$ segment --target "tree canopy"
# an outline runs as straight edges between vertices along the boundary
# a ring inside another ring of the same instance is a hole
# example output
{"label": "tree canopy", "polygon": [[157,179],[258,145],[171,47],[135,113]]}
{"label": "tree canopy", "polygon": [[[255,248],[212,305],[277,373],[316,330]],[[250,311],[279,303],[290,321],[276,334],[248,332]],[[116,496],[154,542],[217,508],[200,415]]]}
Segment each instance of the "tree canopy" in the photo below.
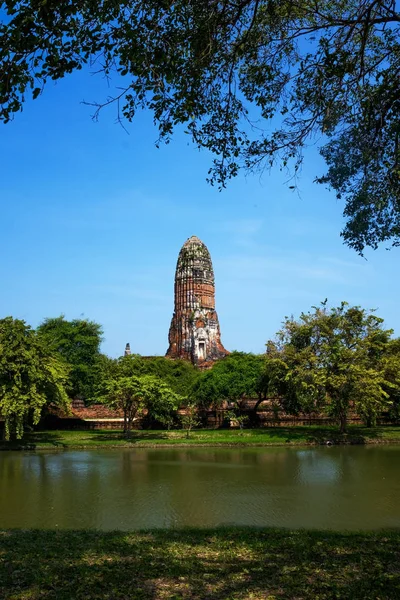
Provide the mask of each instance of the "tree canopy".
{"label": "tree canopy", "polygon": [[176,393],[182,396],[186,396],[196,380],[199,376],[199,371],[190,362],[182,360],[172,360],[168,358],[160,356],[148,357],[145,358],[139,355],[131,355],[122,357],[117,360],[116,368],[118,372],[126,376],[137,375],[151,375],[162,380]]}
{"label": "tree canopy", "polygon": [[68,370],[64,362],[52,352],[50,348],[44,344],[42,339],[24,321],[9,317],[0,320],[0,414],[5,418],[5,426],[4,433],[6,439],[21,438],[27,424],[37,424],[41,416],[43,407],[50,403],[60,406],[68,411],[69,403],[65,388],[68,376]]}
{"label": "tree canopy", "polygon": [[[349,418],[357,413],[367,425],[373,425],[380,416],[397,422],[400,417],[400,338],[392,339],[392,331],[384,328],[383,320],[372,311],[344,303],[331,309],[325,302],[296,319],[286,317],[274,340],[268,342],[266,353],[261,355],[235,351],[215,363],[211,369],[201,372],[188,362],[160,357],[146,358],[136,355],[113,359],[97,352],[101,327],[94,322],[70,322],[62,318],[48,319],[35,331],[23,321],[10,317],[0,320],[0,416],[5,418],[5,438],[21,438],[25,426],[38,423],[44,407],[52,403],[68,410],[69,402],[66,390],[93,388],[91,398],[124,411],[125,431],[128,436],[135,418],[145,417],[146,425],[157,422],[169,427],[179,420],[178,407],[187,406],[182,416],[184,427],[190,430],[198,421],[197,408],[221,407],[225,401],[229,403],[227,416],[242,425],[249,415],[253,424],[260,403],[267,397],[271,410],[288,414],[328,415],[337,421],[343,431]],[[250,415],[242,400],[256,395],[258,399]]]}
{"label": "tree canopy", "polygon": [[125,421],[125,431],[129,434],[134,419],[145,414],[149,422],[159,422],[169,427],[173,422],[173,415],[181,404],[185,402],[195,379],[198,377],[198,372],[193,365],[185,361],[175,361],[162,357],[150,357],[144,358],[139,355],[128,355],[115,360],[103,357],[99,371],[96,389],[96,397],[112,407],[118,407],[124,411]]}
{"label": "tree canopy", "polygon": [[346,243],[361,253],[366,245],[375,248],[381,242],[390,240],[396,245],[400,243],[400,156],[399,143],[400,121],[400,14],[396,0],[200,0],[191,3],[186,0],[82,0],[78,2],[67,0],[7,0],[0,3],[0,118],[7,123],[21,107],[29,94],[37,99],[48,80],[56,80],[84,66],[111,79],[115,73],[114,93],[95,104],[95,118],[103,106],[115,104],[118,119],[132,120],[139,109],[151,109],[161,139],[168,142],[176,126],[183,125],[197,146],[211,151],[215,157],[209,180],[222,186],[241,169],[257,170],[277,164],[284,168],[292,163],[292,173],[298,174],[305,145],[318,143],[328,168],[318,181],[331,187],[344,202],[345,227],[342,234]]}
{"label": "tree canopy", "polygon": [[263,394],[266,381],[264,377],[264,364],[265,360],[263,356],[236,351],[215,363],[212,369],[204,372],[195,383],[193,389],[193,395],[200,404],[207,407],[211,405],[220,405],[225,399],[235,404],[240,411],[241,400],[246,397],[250,397]]}
{"label": "tree canopy", "polygon": [[396,370],[399,357],[392,347],[391,330],[383,330],[383,320],[374,313],[356,306],[352,307],[343,302],[339,307],[330,308],[324,303],[308,313],[302,313],[298,322],[292,318],[286,318],[278,335],[276,344],[269,344],[269,359],[281,364],[281,370],[277,370],[284,409],[290,412],[328,412],[340,425],[341,431],[345,430],[349,411],[353,410],[370,425],[374,423],[378,414],[389,407],[391,393],[400,391],[400,374]]}
{"label": "tree canopy", "polygon": [[129,438],[134,420],[138,417],[143,415],[145,411],[155,420],[168,425],[170,424],[173,411],[177,409],[182,399],[176,394],[161,380],[153,376],[148,375],[138,376],[133,375],[131,376],[118,376],[109,380],[106,384],[106,391],[102,401],[112,407],[121,409],[124,414],[124,432]]}
{"label": "tree canopy", "polygon": [[382,356],[380,358],[380,367],[383,372],[385,381],[384,388],[388,395],[390,401],[389,412],[389,417],[395,421],[400,422],[400,337],[389,341]]}
{"label": "tree canopy", "polygon": [[39,335],[48,346],[62,357],[69,366],[68,392],[73,397],[81,397],[88,400],[95,395],[96,378],[101,367],[100,346],[102,339],[102,326],[93,321],[82,319],[66,320],[64,316],[54,318],[46,318],[37,329]]}

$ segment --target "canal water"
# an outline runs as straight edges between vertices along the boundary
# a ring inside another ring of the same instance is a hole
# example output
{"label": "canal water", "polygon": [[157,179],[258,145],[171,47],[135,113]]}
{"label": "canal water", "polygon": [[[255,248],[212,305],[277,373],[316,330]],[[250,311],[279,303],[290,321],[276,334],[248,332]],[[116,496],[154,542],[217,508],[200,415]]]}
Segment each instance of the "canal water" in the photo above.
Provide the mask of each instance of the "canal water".
{"label": "canal water", "polygon": [[0,528],[73,528],[120,529],[124,530],[150,528],[209,527],[228,525],[269,526],[297,528],[340,529],[350,530],[400,527],[400,446],[348,447],[226,449],[151,449],[71,451],[51,453],[0,452]]}

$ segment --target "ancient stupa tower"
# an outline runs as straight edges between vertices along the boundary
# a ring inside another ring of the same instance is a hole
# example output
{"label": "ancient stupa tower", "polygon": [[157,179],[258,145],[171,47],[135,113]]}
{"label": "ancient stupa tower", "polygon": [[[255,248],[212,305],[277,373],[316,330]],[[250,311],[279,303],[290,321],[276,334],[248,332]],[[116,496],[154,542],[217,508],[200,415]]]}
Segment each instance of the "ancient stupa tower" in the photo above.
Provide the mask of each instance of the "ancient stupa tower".
{"label": "ancient stupa tower", "polygon": [[221,343],[218,317],[215,308],[215,297],[214,274],[210,253],[202,241],[193,235],[185,242],[178,256],[175,278],[175,300],[174,311],[169,332],[169,347],[166,355],[171,358],[180,358],[189,360],[200,366],[205,366],[228,354]]}

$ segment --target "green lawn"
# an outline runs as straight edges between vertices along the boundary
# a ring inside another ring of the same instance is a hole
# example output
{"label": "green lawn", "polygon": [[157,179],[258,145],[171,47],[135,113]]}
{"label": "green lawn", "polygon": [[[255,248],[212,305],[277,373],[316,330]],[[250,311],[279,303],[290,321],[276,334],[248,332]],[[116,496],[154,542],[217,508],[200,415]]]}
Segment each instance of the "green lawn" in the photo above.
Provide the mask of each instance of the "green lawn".
{"label": "green lawn", "polygon": [[319,444],[328,442],[337,443],[400,443],[400,426],[382,426],[374,428],[368,428],[360,426],[349,426],[347,434],[340,435],[335,427],[275,427],[260,429],[248,429],[241,432],[237,430],[199,430],[193,431],[187,440],[185,432],[180,430],[168,431],[155,431],[143,430],[133,432],[131,440],[124,439],[121,431],[103,430],[81,431],[45,431],[28,434],[22,441],[15,443],[0,442],[0,449],[33,449],[60,448],[141,447],[191,445],[234,446],[292,445]]}
{"label": "green lawn", "polygon": [[162,600],[201,600],[327,600],[392,600],[400,598],[400,532],[356,533],[342,533],[239,528],[232,529],[132,532],[56,531],[20,530],[0,531],[0,598],[10,600]]}

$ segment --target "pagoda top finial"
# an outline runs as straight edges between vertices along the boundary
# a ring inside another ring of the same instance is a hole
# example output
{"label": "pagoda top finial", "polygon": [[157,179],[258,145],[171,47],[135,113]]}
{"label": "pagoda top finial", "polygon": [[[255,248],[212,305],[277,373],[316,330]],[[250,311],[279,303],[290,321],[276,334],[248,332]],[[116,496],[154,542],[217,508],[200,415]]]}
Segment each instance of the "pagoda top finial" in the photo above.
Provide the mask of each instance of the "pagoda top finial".
{"label": "pagoda top finial", "polygon": [[197,245],[204,245],[204,243],[196,236],[194,235],[187,239],[183,246],[185,247],[187,246],[196,244]]}

